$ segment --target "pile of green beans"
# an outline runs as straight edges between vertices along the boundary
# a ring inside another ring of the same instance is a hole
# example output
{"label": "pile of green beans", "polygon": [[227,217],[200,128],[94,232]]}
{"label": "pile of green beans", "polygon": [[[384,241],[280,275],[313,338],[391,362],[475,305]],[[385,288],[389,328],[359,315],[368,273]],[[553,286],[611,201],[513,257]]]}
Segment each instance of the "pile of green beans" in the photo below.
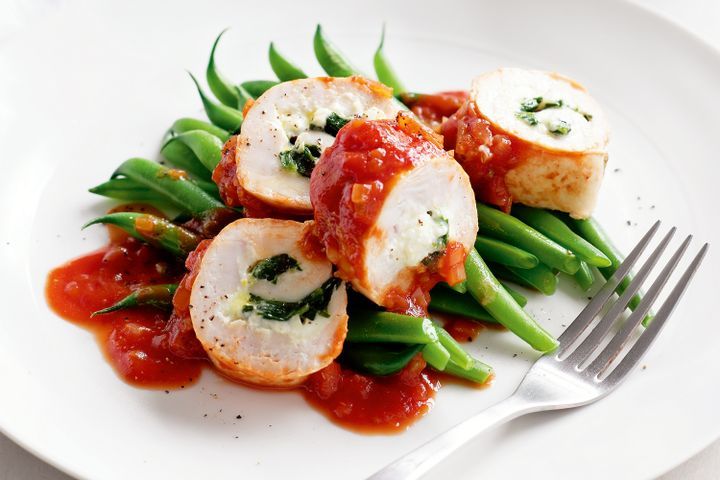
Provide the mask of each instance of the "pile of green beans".
{"label": "pile of green beans", "polygon": [[[546,295],[551,295],[555,292],[557,281],[556,270],[570,275],[584,292],[596,285],[598,271],[606,280],[615,272],[623,258],[595,219],[573,219],[567,214],[519,205],[513,205],[511,216],[486,205],[478,204],[478,215],[481,235],[476,243],[476,247],[483,257],[493,262],[492,270],[499,277],[523,286],[535,289]],[[622,293],[632,280],[632,276],[628,276],[618,287],[618,293]],[[641,300],[641,295],[634,295],[629,304],[631,310],[635,309]],[[650,314],[643,322],[646,326],[653,319]],[[540,262],[535,266],[533,257]]]}

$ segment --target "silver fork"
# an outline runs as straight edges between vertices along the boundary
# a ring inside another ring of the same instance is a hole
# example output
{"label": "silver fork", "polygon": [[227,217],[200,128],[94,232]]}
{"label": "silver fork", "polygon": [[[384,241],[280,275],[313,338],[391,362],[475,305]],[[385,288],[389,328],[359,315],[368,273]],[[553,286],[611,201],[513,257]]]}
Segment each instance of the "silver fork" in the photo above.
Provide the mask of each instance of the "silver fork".
{"label": "silver fork", "polygon": [[[604,348],[593,358],[604,339],[658,261],[675,233],[673,226],[640,269],[631,283],[615,303],[609,306],[614,292],[622,279],[626,277],[659,228],[659,220],[645,235],[618,269],[559,338],[559,347],[537,360],[511,396],[452,428],[389,465],[369,478],[373,480],[417,479],[452,453],[486,429],[529,413],[577,407],[597,401],[613,391],[638,363],[657,337],[683,294],[707,252],[708,244],[704,244],[658,311],[653,320],[613,369],[609,368],[628,343],[632,335],[649,311],[689,245],[692,235],[686,238],[660,273],[638,306]],[[607,304],[609,308],[581,343],[574,345]]]}

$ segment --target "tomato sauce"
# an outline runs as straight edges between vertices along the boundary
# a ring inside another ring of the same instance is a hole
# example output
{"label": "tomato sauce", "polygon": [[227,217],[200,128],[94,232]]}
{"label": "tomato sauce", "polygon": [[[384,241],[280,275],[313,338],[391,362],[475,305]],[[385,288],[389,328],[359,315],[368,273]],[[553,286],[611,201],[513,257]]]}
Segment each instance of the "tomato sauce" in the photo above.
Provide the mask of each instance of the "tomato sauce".
{"label": "tomato sauce", "polygon": [[469,93],[465,91],[451,91],[434,94],[407,94],[402,97],[403,102],[425,123],[443,136],[443,142],[445,150],[454,150],[454,156],[469,175],[478,199],[482,202],[497,206],[508,213],[512,204],[512,197],[505,182],[507,172],[518,166],[528,154],[528,147],[525,142],[512,135],[500,130],[483,117],[474,104],[469,101]]}
{"label": "tomato sauce", "polygon": [[414,114],[430,127],[439,132],[440,126],[444,120],[453,115],[469,98],[469,93],[466,91],[449,91],[433,94],[403,94],[401,97],[402,101],[409,107]]}
{"label": "tomato sauce", "polygon": [[446,149],[454,149],[455,158],[463,167],[470,177],[477,198],[482,202],[497,206],[505,212],[509,212],[512,205],[512,196],[505,182],[507,172],[517,167],[530,154],[527,143],[508,133],[500,130],[485,119],[472,102],[467,102],[462,108],[442,124],[441,129]]}
{"label": "tomato sauce", "polygon": [[[399,175],[421,163],[426,158],[442,155],[443,151],[436,143],[437,137],[408,116],[399,115],[397,120],[379,120],[375,121],[353,120],[340,130],[333,145],[325,150],[313,172],[310,183],[310,194],[316,221],[315,231],[325,248],[327,256],[338,268],[338,275],[345,280],[356,280],[362,284],[366,278],[364,243],[373,234],[375,223],[387,197]],[[431,266],[420,265],[416,268],[409,288],[389,290],[383,303],[388,309],[419,315],[426,313],[429,289],[443,278],[453,285],[464,278],[465,251],[451,242],[442,256]]]}
{"label": "tomato sauce", "polygon": [[458,316],[453,316],[444,323],[444,328],[453,338],[459,342],[471,342],[477,338],[482,331],[486,329],[485,325],[479,322]]}
{"label": "tomato sauce", "polygon": [[121,378],[131,384],[151,388],[182,388],[194,382],[200,374],[204,362],[179,357],[170,352],[169,341],[171,334],[167,324],[168,313],[152,307],[143,307],[117,311],[92,317],[92,313],[115,303],[129,294],[137,287],[152,284],[176,283],[182,275],[182,270],[173,259],[159,251],[115,230],[111,237],[111,243],[102,249],[71,261],[51,271],[46,284],[46,294],[49,306],[60,316],[93,332],[110,363]]}
{"label": "tomato sauce", "polygon": [[236,162],[236,152],[238,136],[234,134],[225,144],[223,148],[221,160],[212,173],[212,179],[218,186],[221,198],[226,205],[233,207],[243,207],[247,216],[255,218],[261,218],[269,216],[271,212],[271,208],[263,202],[246,192],[239,184],[237,179]]}
{"label": "tomato sauce", "polygon": [[429,411],[433,404],[435,392],[441,387],[438,375],[426,368],[421,356],[417,356],[401,371],[396,374],[383,377],[364,375],[345,368],[335,361],[324,369],[312,375],[305,384],[304,394],[308,401],[331,419],[346,427],[368,433],[387,433],[400,432]]}

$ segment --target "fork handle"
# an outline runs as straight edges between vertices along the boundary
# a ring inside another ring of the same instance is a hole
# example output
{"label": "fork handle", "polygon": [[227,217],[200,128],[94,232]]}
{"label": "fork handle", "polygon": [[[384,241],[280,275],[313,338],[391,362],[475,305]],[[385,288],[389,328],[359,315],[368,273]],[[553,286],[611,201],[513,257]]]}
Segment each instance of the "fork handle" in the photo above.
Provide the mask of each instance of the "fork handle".
{"label": "fork handle", "polygon": [[368,480],[414,480],[419,478],[452,453],[485,430],[492,427],[536,410],[530,403],[516,395],[513,395],[455,426],[390,464],[368,478]]}

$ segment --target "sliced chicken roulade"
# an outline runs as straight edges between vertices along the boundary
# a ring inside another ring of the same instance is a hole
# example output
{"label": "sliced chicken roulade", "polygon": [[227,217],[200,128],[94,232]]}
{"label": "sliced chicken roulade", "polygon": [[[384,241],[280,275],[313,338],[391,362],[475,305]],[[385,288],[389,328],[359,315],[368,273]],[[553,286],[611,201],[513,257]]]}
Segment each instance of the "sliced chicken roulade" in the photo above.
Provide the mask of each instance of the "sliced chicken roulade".
{"label": "sliced chicken roulade", "polygon": [[558,74],[514,68],[503,68],[477,77],[473,82],[469,100],[442,128],[447,148],[454,148],[455,156],[468,172],[478,195],[481,200],[509,209],[511,202],[564,211],[577,218],[587,218],[593,210],[601,183],[607,158],[608,127],[602,110],[595,100],[576,82]]}
{"label": "sliced chicken roulade", "polygon": [[378,304],[394,310],[422,314],[427,304],[429,288],[442,279],[453,285],[464,279],[464,261],[477,233],[477,216],[473,192],[467,175],[456,161],[434,142],[434,134],[426,130],[407,114],[400,114],[397,120],[353,121],[343,128],[332,147],[326,150],[312,175],[310,189],[316,220],[316,233],[324,245],[329,259],[338,266],[340,276],[352,283],[353,287]]}
{"label": "sliced chicken roulade", "polygon": [[299,384],[310,374],[326,366],[340,353],[347,329],[347,294],[343,283],[333,276],[332,265],[324,258],[317,258],[317,253],[306,252],[302,246],[303,234],[310,224],[284,220],[262,219],[241,219],[225,227],[205,251],[190,296],[190,312],[195,333],[213,363],[225,374],[237,380],[261,385],[282,387]]}
{"label": "sliced chicken roulade", "polygon": [[394,118],[400,107],[393,99],[391,90],[379,83],[359,77],[339,78],[322,77],[297,80],[282,83],[266,91],[250,108],[242,125],[235,152],[237,182],[244,192],[278,210],[300,213],[312,211],[309,194],[309,179],[312,171],[323,150],[333,143],[338,130],[352,118],[384,119]]}

